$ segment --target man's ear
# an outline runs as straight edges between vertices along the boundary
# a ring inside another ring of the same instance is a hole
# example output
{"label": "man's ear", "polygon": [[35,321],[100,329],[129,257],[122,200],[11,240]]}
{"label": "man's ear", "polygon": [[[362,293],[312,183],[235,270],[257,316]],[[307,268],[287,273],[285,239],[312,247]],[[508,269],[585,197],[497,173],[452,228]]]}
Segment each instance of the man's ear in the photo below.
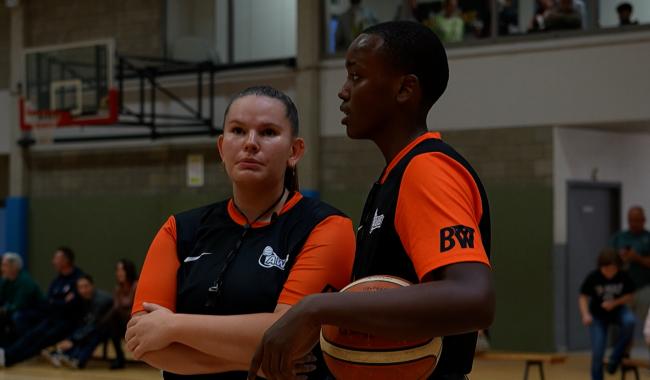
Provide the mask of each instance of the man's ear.
{"label": "man's ear", "polygon": [[414,74],[409,74],[401,77],[400,83],[400,87],[397,94],[397,99],[396,99],[398,103],[406,103],[410,101],[415,97],[421,97],[420,90],[421,92],[419,79]]}

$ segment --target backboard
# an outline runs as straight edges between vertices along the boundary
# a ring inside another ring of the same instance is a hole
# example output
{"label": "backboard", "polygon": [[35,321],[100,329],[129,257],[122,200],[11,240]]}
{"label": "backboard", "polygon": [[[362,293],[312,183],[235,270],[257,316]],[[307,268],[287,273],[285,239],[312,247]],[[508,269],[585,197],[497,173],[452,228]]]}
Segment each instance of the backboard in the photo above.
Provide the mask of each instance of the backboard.
{"label": "backboard", "polygon": [[21,128],[27,133],[41,126],[58,127],[86,125],[101,125],[114,124],[118,117],[117,91],[113,88],[114,52],[114,40],[99,40],[71,44],[46,46],[25,49],[24,60],[25,74],[22,98],[20,104]]}

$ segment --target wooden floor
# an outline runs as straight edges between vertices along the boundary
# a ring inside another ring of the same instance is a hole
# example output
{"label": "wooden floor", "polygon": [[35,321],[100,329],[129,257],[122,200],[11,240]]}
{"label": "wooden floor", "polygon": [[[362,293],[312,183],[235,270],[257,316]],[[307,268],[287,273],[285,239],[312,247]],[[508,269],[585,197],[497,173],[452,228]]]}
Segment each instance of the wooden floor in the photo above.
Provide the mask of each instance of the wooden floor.
{"label": "wooden floor", "polygon": [[[35,359],[11,368],[0,370],[0,380],[33,380],[40,379],[63,380],[110,380],[115,379],[122,380],[139,379],[137,380],[160,379],[160,372],[141,363],[133,363],[126,370],[111,371],[107,369],[107,362],[99,361],[91,361],[85,370],[71,370],[63,368],[54,368],[39,359]],[[476,360],[470,380],[523,380],[524,365],[522,362],[501,362]],[[589,358],[587,354],[571,354],[565,364],[545,365],[545,380],[589,380]],[[528,380],[539,380],[539,375],[534,367]],[[650,372],[641,370],[641,380],[650,380]],[[620,373],[606,376],[605,380],[620,380]],[[633,376],[629,373],[627,379],[632,380]]]}

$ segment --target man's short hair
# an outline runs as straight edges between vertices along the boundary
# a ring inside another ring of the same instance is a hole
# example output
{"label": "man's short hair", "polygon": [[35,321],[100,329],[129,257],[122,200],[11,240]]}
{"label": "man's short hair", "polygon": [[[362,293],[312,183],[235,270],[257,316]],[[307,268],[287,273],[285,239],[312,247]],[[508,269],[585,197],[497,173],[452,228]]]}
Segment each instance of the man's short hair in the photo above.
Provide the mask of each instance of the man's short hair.
{"label": "man's short hair", "polygon": [[622,265],[622,260],[620,256],[616,250],[611,248],[606,248],[601,251],[598,257],[597,262],[598,268],[600,268],[611,265],[616,265],[619,269]]}
{"label": "man's short hair", "polygon": [[5,259],[9,262],[20,271],[23,267],[23,261],[21,256],[16,253],[12,252],[6,252],[2,257],[3,261]]}
{"label": "man's short hair", "polygon": [[361,33],[377,35],[382,38],[384,43],[380,49],[386,56],[394,68],[416,76],[419,80],[423,96],[422,105],[428,109],[439,99],[446,89],[449,77],[449,72],[447,56],[441,41],[432,30],[417,22],[409,21],[392,21],[374,25],[366,29]]}
{"label": "man's short hair", "polygon": [[616,9],[618,13],[620,13],[624,11],[626,11],[630,13],[632,12],[633,8],[631,4],[627,2],[622,2],[624,3],[619,4]]}
{"label": "man's short hair", "polygon": [[57,251],[59,251],[63,253],[63,254],[68,260],[71,264],[74,264],[75,259],[75,255],[73,250],[69,247],[65,246],[61,246],[57,248]]}

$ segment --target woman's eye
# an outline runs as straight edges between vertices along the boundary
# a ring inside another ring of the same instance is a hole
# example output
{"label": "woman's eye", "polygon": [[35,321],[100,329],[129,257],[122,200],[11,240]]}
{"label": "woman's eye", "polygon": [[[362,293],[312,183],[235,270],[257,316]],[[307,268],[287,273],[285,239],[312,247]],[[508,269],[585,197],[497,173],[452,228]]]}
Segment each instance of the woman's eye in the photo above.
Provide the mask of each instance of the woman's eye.
{"label": "woman's eye", "polygon": [[262,131],[262,135],[265,136],[271,137],[272,136],[276,136],[277,134],[277,132],[275,130],[271,129],[266,129]]}

